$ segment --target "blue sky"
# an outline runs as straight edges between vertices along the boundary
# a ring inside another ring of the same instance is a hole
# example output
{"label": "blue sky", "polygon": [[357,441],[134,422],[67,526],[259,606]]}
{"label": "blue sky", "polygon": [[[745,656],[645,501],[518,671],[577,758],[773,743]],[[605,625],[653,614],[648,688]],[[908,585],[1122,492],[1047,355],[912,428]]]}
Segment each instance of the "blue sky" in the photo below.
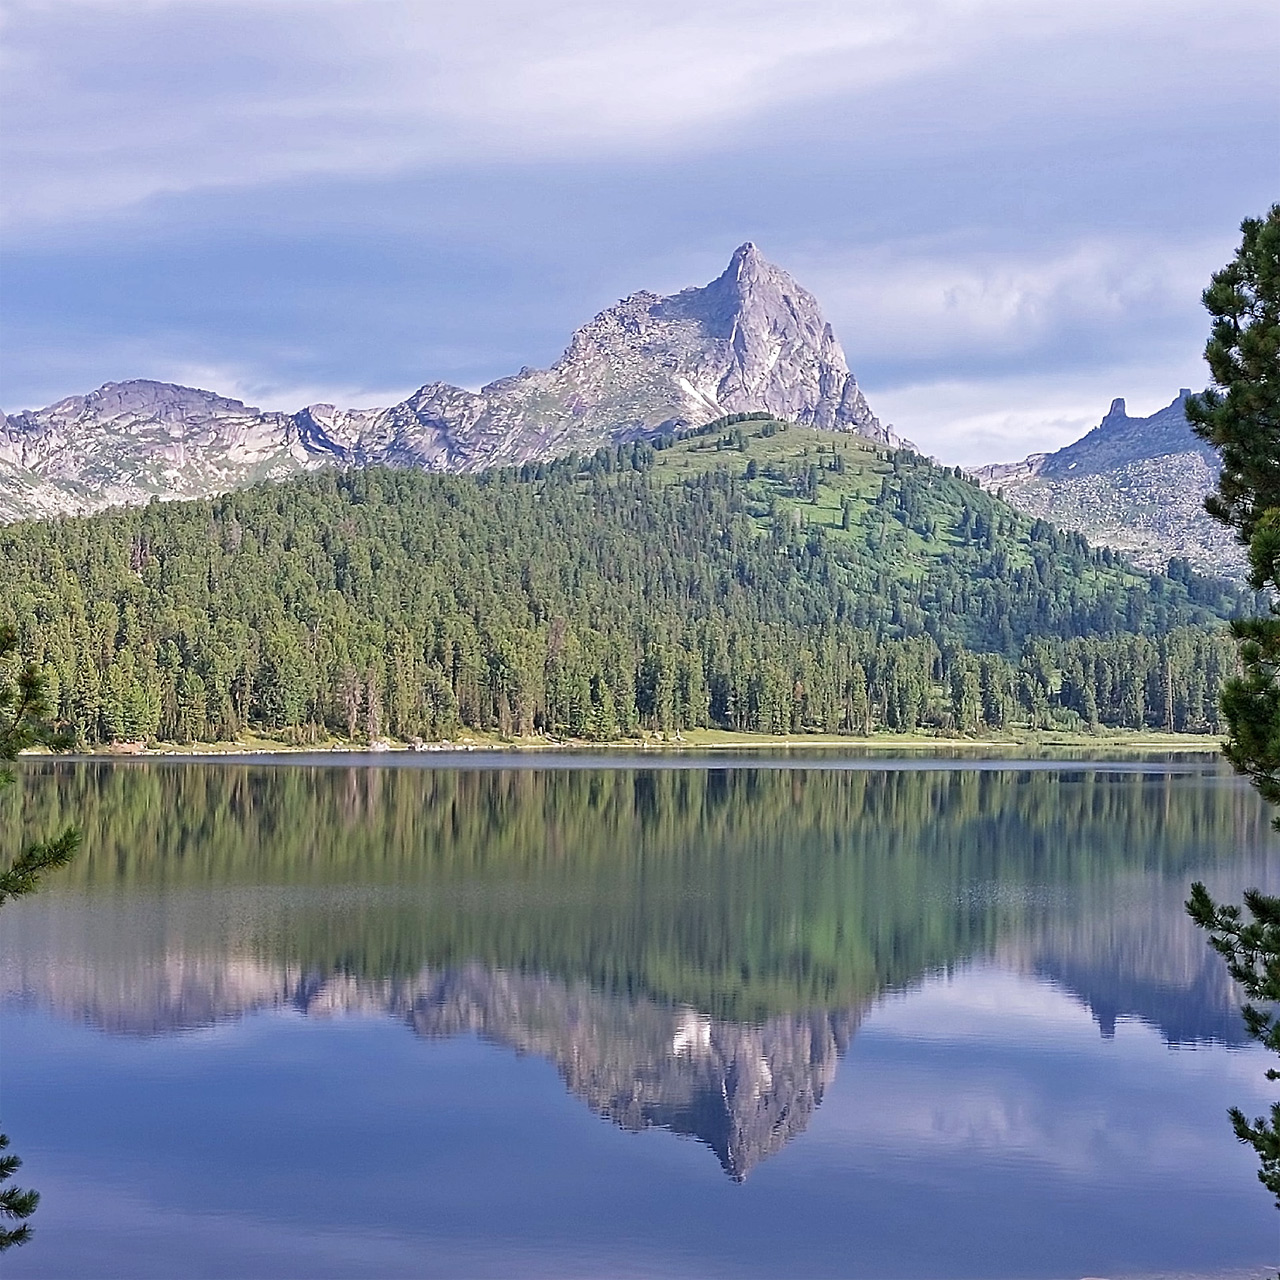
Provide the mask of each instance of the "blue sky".
{"label": "blue sky", "polygon": [[1148,413],[1203,380],[1201,288],[1235,248],[1239,220],[1280,198],[1280,12],[1272,0],[1075,0],[772,0],[469,0],[468,5],[380,0],[10,0],[0,8],[4,230],[1,406],[31,408],[114,379],[151,377],[208,387],[266,407],[388,403],[435,377],[470,386],[557,357],[575,325],[640,287],[666,292],[711,279],[747,238],[819,296],[876,413],[943,460],[979,463],[1059,446],[1097,422],[1113,395]]}

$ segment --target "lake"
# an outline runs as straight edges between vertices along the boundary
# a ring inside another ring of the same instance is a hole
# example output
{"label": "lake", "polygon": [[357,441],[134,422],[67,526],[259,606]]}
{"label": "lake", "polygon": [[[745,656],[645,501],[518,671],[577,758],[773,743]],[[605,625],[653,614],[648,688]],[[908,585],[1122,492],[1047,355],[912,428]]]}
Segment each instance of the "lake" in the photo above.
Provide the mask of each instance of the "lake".
{"label": "lake", "polygon": [[6,830],[45,835],[72,820],[86,833],[82,857],[0,918],[4,1126],[24,1164],[16,1182],[42,1192],[32,1243],[5,1255],[7,1277],[688,1276],[1024,1277],[1258,1275],[1278,1260],[1276,1213],[1224,1114],[1231,1104],[1258,1115],[1273,1101],[1265,1054],[1246,1039],[1223,968],[1181,910],[1193,878],[1232,898],[1251,884],[1280,893],[1276,840],[1257,796],[1211,756],[1120,761],[885,760],[798,752],[766,756],[322,756],[213,761],[32,761],[1,804]]}

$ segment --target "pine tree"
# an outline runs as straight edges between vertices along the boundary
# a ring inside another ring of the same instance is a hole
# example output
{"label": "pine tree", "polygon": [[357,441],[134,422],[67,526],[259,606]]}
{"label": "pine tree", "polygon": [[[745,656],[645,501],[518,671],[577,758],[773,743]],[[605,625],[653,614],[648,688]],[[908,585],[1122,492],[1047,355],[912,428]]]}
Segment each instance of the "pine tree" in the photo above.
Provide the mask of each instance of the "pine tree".
{"label": "pine tree", "polygon": [[[1233,529],[1248,548],[1251,583],[1258,591],[1280,592],[1280,205],[1274,205],[1264,219],[1246,219],[1242,224],[1243,239],[1234,261],[1215,274],[1203,300],[1213,322],[1205,354],[1215,386],[1188,401],[1187,414],[1199,434],[1218,448],[1223,459],[1218,491],[1205,502],[1210,514]],[[1280,805],[1280,608],[1273,604],[1267,614],[1233,623],[1244,674],[1227,682],[1221,703],[1231,733],[1223,751],[1236,769],[1249,777],[1266,801]],[[1280,1054],[1280,1017],[1273,1011],[1280,1002],[1280,898],[1251,890],[1245,894],[1243,907],[1215,903],[1202,884],[1196,883],[1186,907],[1192,917],[1205,930],[1249,1001],[1243,1012],[1249,1034]],[[1259,1178],[1280,1204],[1280,1103],[1275,1103],[1269,1116],[1250,1121],[1238,1108],[1229,1112],[1237,1137],[1254,1148],[1260,1158]],[[1280,1081],[1280,1071],[1271,1069],[1266,1077]]]}
{"label": "pine tree", "polygon": [[[1260,592],[1280,590],[1280,205],[1274,205],[1265,219],[1247,219],[1242,225],[1243,241],[1234,261],[1216,274],[1203,299],[1214,321],[1205,354],[1216,386],[1187,401],[1187,414],[1199,434],[1219,449],[1223,464],[1217,492],[1205,501],[1210,514],[1233,529],[1248,549],[1251,585]],[[1269,614],[1234,623],[1244,674],[1228,684],[1222,701],[1231,731],[1225,754],[1237,769],[1249,776],[1267,801],[1280,803],[1280,611],[1273,607]]]}
{"label": "pine tree", "polygon": [[[25,1243],[31,1238],[32,1228],[26,1220],[34,1213],[39,1201],[39,1192],[13,1187],[0,1187],[0,1218],[18,1222],[18,1226],[11,1228],[0,1226],[0,1251]],[[0,1184],[8,1181],[21,1165],[21,1159],[15,1155],[0,1155]],[[0,1152],[6,1151],[10,1141],[7,1135],[0,1133]]]}
{"label": "pine tree", "polygon": [[[22,750],[39,745],[61,750],[71,745],[69,736],[54,729],[49,723],[50,705],[45,680],[33,664],[25,664],[14,673],[18,641],[11,627],[0,627],[0,761],[13,762]],[[0,905],[10,898],[29,894],[36,889],[43,874],[66,864],[78,849],[79,833],[73,828],[69,828],[53,839],[29,844],[0,872]],[[0,788],[13,785],[16,777],[11,769],[0,769]]]}

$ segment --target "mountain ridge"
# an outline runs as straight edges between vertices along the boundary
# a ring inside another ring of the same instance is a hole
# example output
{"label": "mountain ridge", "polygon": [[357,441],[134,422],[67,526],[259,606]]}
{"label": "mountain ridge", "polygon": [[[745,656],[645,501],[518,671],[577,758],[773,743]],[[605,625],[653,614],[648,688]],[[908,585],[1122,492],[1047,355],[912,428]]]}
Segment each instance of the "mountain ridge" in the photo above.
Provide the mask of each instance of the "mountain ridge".
{"label": "mountain ridge", "polygon": [[1172,559],[1184,559],[1198,572],[1243,580],[1244,556],[1228,531],[1209,518],[1203,507],[1204,497],[1216,487],[1220,463],[1212,448],[1193,433],[1184,410],[1191,390],[1183,388],[1170,404],[1145,417],[1129,417],[1124,398],[1116,398],[1098,425],[1079,439],[1052,453],[1034,453],[1018,462],[978,467],[971,472],[980,483],[1025,513],[1084,534],[1092,542],[1120,552],[1145,569],[1164,571]]}
{"label": "mountain ridge", "polygon": [[43,409],[0,416],[0,519],[76,514],[163,498],[206,497],[257,481],[279,479],[325,465],[389,465],[472,472],[642,439],[695,426],[735,412],[762,411],[827,430],[851,432],[895,448],[902,442],[874,416],[815,297],[747,242],[735,250],[724,272],[708,284],[665,296],[646,291],[630,294],[576,330],[561,356],[546,370],[527,367],[473,391],[434,380],[390,407],[360,409],[315,403],[291,413],[265,411],[214,392],[143,379],[108,383],[86,395],[67,397]]}

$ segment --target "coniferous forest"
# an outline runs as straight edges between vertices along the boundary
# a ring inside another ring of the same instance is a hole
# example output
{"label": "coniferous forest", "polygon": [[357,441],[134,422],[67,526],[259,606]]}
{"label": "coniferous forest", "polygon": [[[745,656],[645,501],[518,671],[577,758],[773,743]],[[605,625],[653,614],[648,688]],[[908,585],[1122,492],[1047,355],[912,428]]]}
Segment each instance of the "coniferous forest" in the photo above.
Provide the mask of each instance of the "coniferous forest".
{"label": "coniferous forest", "polygon": [[702,727],[775,734],[1121,728],[1217,733],[1219,686],[1236,668],[1225,620],[1252,608],[1252,599],[1175,561],[1164,576],[1139,571],[1110,551],[1018,513],[956,470],[850,437],[741,414],[690,433],[472,477],[401,470],[325,471],[200,502],[169,503],[0,528],[0,612],[48,679],[58,713],[88,745],[124,741],[217,742],[254,730],[300,744],[325,739],[448,739],[464,731],[604,740]]}

